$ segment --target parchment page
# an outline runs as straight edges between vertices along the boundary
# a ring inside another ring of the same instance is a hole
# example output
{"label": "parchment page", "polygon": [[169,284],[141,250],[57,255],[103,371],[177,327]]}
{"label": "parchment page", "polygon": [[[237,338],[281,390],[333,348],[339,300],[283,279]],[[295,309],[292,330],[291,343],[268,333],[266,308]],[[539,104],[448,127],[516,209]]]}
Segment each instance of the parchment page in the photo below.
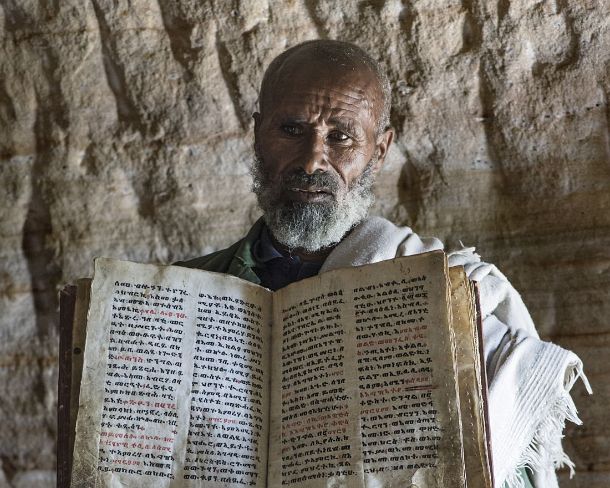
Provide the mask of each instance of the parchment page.
{"label": "parchment page", "polygon": [[272,362],[279,366],[273,369],[269,471],[270,488],[293,486],[299,488],[344,487],[459,487],[464,486],[459,411],[455,379],[454,346],[450,326],[449,295],[445,256],[441,251],[359,267],[332,271],[286,287],[275,294]]}
{"label": "parchment page", "polygon": [[473,290],[462,266],[449,269],[451,286],[453,327],[455,332],[456,342],[457,362],[460,408],[463,431],[465,465],[468,488],[492,488],[491,469],[488,462],[489,457],[487,448],[484,403],[483,399],[478,338],[476,327],[476,314]]}
{"label": "parchment page", "polygon": [[250,412],[259,408],[264,413],[268,407],[268,347],[270,324],[270,291],[229,276],[178,267],[145,265],[98,258],[92,285],[76,434],[72,487],[181,487],[240,488],[244,486],[265,487],[268,426],[264,415],[257,418]]}

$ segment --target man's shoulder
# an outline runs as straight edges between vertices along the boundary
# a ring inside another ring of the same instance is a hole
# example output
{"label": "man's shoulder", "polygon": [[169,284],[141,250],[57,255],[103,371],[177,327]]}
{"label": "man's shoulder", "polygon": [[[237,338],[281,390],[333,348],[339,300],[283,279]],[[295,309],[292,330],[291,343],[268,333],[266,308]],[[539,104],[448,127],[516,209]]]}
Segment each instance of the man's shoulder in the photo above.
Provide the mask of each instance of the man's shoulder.
{"label": "man's shoulder", "polygon": [[227,273],[253,281],[256,281],[255,276],[251,269],[255,266],[255,262],[252,250],[254,244],[259,237],[263,226],[263,222],[260,218],[251,228],[246,235],[246,236],[224,249],[202,256],[187,260],[174,263],[174,265],[222,273]]}
{"label": "man's shoulder", "polygon": [[226,248],[212,253],[187,260],[174,263],[175,266],[179,266],[210,271],[226,273],[232,261],[245,238],[243,238]]}

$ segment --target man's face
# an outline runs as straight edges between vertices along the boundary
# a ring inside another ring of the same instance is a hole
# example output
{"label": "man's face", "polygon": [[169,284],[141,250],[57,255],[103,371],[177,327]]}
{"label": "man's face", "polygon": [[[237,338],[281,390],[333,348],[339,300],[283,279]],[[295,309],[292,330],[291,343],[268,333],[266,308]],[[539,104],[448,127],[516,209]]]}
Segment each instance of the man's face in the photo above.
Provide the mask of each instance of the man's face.
{"label": "man's face", "polygon": [[[279,80],[267,92],[262,114],[255,114],[255,145],[257,160],[254,170],[256,191],[267,222],[275,237],[285,245],[313,251],[335,244],[357,223],[364,217],[372,201],[371,186],[374,174],[382,164],[392,137],[391,130],[378,136],[377,123],[383,104],[382,94],[376,77],[369,69],[333,68],[318,65],[310,60],[300,60],[293,69],[287,68]],[[295,232],[300,235],[295,240],[289,236]]]}

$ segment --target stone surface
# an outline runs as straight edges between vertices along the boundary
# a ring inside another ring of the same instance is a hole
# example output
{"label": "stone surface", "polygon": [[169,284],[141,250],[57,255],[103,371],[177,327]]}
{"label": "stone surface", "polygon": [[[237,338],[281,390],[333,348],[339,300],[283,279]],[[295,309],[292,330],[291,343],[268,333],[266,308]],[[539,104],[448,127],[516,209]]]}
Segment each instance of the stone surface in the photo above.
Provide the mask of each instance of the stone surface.
{"label": "stone surface", "polygon": [[0,259],[0,419],[0,486],[52,486],[57,372],[57,285],[90,273],[92,257],[102,255],[141,261],[169,262],[221,248],[239,237],[259,214],[249,190],[248,168],[252,157],[252,114],[263,69],[274,56],[297,42],[317,37],[347,39],[361,45],[382,61],[392,79],[396,143],[379,181],[375,212],[455,244],[460,239],[500,266],[522,292],[543,336],[575,350],[583,358],[596,395],[588,399],[580,387],[574,392],[585,426],[567,429],[566,447],[583,473],[563,486],[601,487],[610,485],[610,431],[608,426],[610,327],[610,112],[610,42],[608,4],[603,1],[448,0],[335,2],[330,0],[267,1],[263,0],[155,2],[4,0],[0,4]]}

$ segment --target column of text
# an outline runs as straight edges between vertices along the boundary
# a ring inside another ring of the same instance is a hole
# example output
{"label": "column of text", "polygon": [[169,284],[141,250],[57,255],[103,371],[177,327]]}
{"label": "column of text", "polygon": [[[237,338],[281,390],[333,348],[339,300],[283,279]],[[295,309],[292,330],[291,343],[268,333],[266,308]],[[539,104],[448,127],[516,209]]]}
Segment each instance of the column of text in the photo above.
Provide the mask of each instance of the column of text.
{"label": "column of text", "polygon": [[361,412],[362,441],[365,473],[374,473],[393,470],[416,469],[435,465],[440,432],[435,420],[436,414],[431,392],[434,388],[432,362],[428,340],[428,305],[427,277],[423,275],[409,279],[395,280],[358,287],[353,290],[356,322],[356,345]]}
{"label": "column of text", "polygon": [[183,323],[186,317],[183,305],[187,292],[183,289],[133,282],[118,282],[114,283],[107,366],[104,383],[104,397],[102,411],[98,469],[104,471],[172,478],[173,444],[176,432],[176,390],[183,375],[182,361]]}
{"label": "column of text", "polygon": [[264,346],[262,333],[263,320],[261,307],[242,299],[229,296],[200,293],[197,308],[196,334],[190,423],[184,471],[184,478],[208,482],[229,483],[233,485],[253,486],[257,484],[261,467],[261,458],[268,446],[262,440],[265,414],[264,395]]}
{"label": "column of text", "polygon": [[341,319],[341,308],[344,302],[342,289],[304,299],[282,311],[283,332],[282,336],[281,407],[282,420],[281,431],[282,455],[281,474],[283,486],[304,481],[353,474],[348,433],[349,416],[348,397],[345,392],[344,341],[345,332]]}

